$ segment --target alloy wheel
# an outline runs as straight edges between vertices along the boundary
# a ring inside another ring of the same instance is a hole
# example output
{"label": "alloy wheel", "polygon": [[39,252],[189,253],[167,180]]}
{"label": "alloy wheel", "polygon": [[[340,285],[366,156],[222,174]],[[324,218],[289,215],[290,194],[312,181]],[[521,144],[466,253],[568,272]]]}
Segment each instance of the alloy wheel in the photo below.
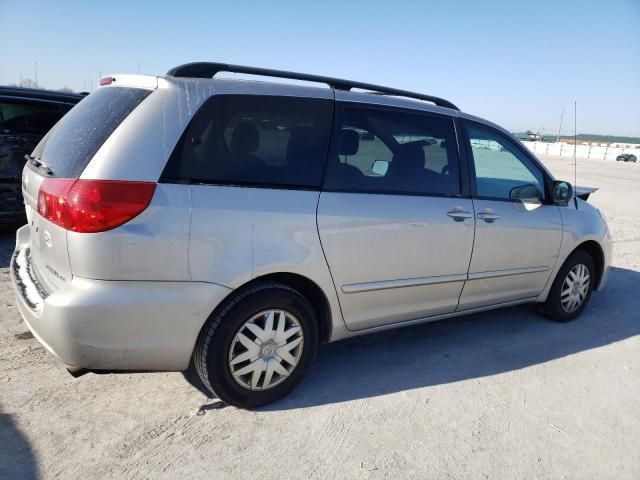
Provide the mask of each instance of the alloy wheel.
{"label": "alloy wheel", "polygon": [[563,283],[560,296],[562,309],[567,313],[571,313],[578,309],[584,302],[589,291],[590,277],[589,269],[584,264],[580,263],[574,266],[568,273]]}

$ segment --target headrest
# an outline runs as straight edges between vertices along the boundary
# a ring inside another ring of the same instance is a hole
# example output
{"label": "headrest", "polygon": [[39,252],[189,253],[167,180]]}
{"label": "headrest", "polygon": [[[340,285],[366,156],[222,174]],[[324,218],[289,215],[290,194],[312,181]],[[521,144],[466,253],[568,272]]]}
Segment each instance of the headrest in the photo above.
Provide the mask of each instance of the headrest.
{"label": "headrest", "polygon": [[324,148],[320,144],[321,139],[316,128],[308,126],[302,126],[300,127],[296,127],[291,130],[287,147],[287,161],[290,163],[296,163],[301,161],[300,157],[306,157],[317,154],[318,148]]}
{"label": "headrest", "polygon": [[255,151],[258,148],[260,139],[258,130],[256,126],[253,122],[246,120],[240,120],[234,128],[231,138],[230,145],[230,150],[237,153],[247,153]]}
{"label": "headrest", "polygon": [[399,147],[393,159],[392,164],[397,169],[404,171],[419,171],[425,168],[425,153],[423,147],[416,143],[407,143]]}
{"label": "headrest", "polygon": [[359,136],[357,131],[350,129],[341,129],[340,140],[338,155],[347,155],[349,156],[354,155],[358,152],[359,148]]}

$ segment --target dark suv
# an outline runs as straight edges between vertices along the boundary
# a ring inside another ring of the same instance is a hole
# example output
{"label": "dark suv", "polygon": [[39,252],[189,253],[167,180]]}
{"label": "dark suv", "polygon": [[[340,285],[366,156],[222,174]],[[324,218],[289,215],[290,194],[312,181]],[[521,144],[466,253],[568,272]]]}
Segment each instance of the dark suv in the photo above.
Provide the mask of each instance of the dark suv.
{"label": "dark suv", "polygon": [[635,155],[626,153],[628,154],[623,154],[619,155],[616,159],[616,161],[632,162],[636,162],[637,161],[637,157]]}
{"label": "dark suv", "polygon": [[24,223],[24,206],[21,191],[21,176],[25,161],[25,155],[31,152],[43,137],[60,118],[85,96],[84,95],[14,87],[0,87],[0,226]]}

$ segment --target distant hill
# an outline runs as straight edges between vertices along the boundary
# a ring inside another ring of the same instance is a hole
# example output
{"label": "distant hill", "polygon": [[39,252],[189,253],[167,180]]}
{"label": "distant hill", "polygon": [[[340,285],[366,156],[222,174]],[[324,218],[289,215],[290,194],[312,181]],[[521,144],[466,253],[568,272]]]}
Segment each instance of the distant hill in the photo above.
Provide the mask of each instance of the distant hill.
{"label": "distant hill", "polygon": [[[640,144],[640,137],[632,137],[608,135],[586,134],[578,134],[576,138],[580,141],[595,142],[630,143]],[[555,142],[556,138],[556,135],[543,135],[543,141],[550,142]],[[573,140],[574,137],[570,135],[562,135],[559,140]],[[526,138],[526,132],[513,132],[519,138]]]}
{"label": "distant hill", "polygon": [[[606,135],[584,134],[578,134],[576,138],[580,141],[602,142],[623,143],[633,143],[640,144],[640,137],[632,137],[620,136]],[[573,136],[561,136],[561,140],[566,139],[573,139]]]}

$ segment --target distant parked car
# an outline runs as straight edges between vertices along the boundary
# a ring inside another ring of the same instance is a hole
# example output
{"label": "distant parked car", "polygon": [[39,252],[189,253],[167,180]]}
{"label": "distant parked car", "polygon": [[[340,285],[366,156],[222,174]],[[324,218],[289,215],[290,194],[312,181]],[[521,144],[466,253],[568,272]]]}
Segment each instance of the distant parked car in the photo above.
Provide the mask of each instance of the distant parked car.
{"label": "distant parked car", "polygon": [[25,223],[25,213],[21,190],[21,178],[25,160],[25,155],[31,152],[43,137],[58,120],[77,103],[82,99],[84,95],[49,91],[45,90],[10,87],[0,87],[0,224],[7,225]]}
{"label": "distant parked car", "polygon": [[633,162],[637,162],[637,158],[635,155],[631,154],[620,154],[616,159],[616,161]]}

